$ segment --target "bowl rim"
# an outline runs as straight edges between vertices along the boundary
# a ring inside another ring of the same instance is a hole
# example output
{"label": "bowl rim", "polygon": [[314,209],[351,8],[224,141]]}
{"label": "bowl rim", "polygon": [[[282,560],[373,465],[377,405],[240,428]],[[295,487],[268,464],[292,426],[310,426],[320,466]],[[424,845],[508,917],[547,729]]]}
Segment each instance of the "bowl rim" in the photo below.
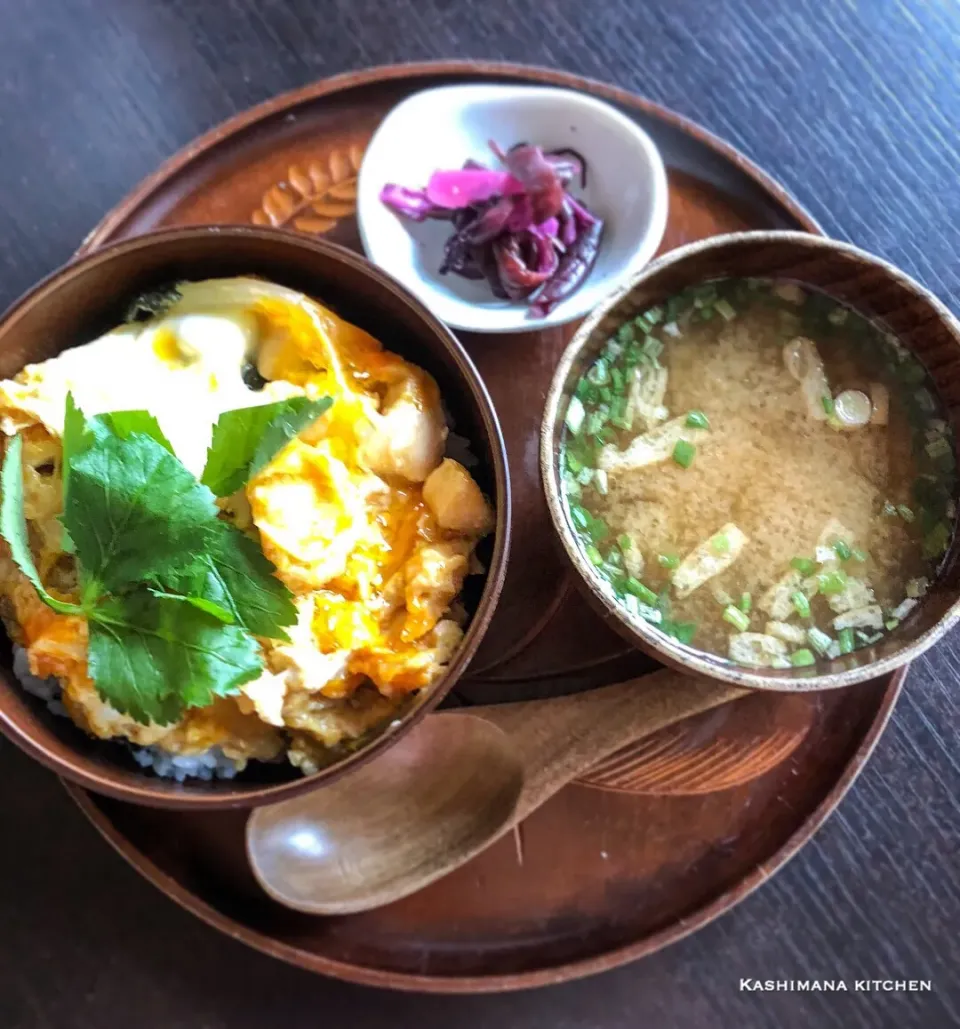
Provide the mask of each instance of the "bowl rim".
{"label": "bowl rim", "polygon": [[[564,86],[477,80],[429,87],[411,94],[391,108],[375,130],[366,148],[358,175],[357,222],[362,248],[368,259],[392,274],[387,264],[379,265],[378,261],[382,253],[372,244],[368,213],[375,200],[369,187],[365,189],[364,181],[371,182],[369,158],[383,141],[395,115],[407,107],[414,107],[432,94],[466,92],[540,95],[566,99],[584,109],[595,111],[597,117],[606,120],[634,139],[645,154],[651,179],[651,209],[648,226],[641,239],[626,258],[621,269],[607,277],[608,288],[615,289],[618,283],[635,274],[647,264],[656,252],[666,231],[669,210],[669,189],[666,169],[660,149],[647,131],[608,100]],[[509,324],[491,325],[483,321],[484,307],[465,303],[464,309],[477,312],[474,318],[441,319],[453,329],[490,334],[537,332],[567,324],[588,315],[592,308],[591,304],[576,300],[574,295],[545,317],[534,320],[528,317],[526,308],[516,303],[496,309],[510,311],[514,315]],[[429,283],[428,277],[414,271],[416,284]],[[409,285],[410,290],[420,296],[419,290]]]}
{"label": "bowl rim", "polygon": [[833,250],[875,267],[932,309],[960,347],[960,322],[939,298],[892,263],[847,242],[793,230],[752,230],[722,234],[685,244],[662,255],[610,295],[582,323],[559,359],[546,399],[540,433],[541,478],[552,525],[580,589],[615,629],[660,661],[689,672],[752,689],[780,692],[806,692],[839,688],[881,677],[909,664],[937,642],[960,620],[960,595],[953,602],[933,626],[892,654],[843,671],[806,674],[796,669],[791,676],[779,676],[724,662],[704,651],[672,641],[654,627],[638,619],[634,622],[599,585],[598,579],[581,552],[565,515],[557,467],[559,414],[565,401],[564,388],[574,364],[591,339],[597,327],[633,290],[665,268],[679,264],[706,251],[720,250],[746,243],[775,241],[813,250]]}
{"label": "bowl rim", "polygon": [[459,340],[410,290],[363,256],[330,241],[272,227],[225,225],[201,225],[158,229],[75,255],[20,295],[0,315],[0,329],[6,329],[27,311],[45,303],[65,284],[88,269],[164,243],[195,239],[221,239],[226,249],[232,240],[257,239],[278,242],[285,248],[322,255],[349,266],[404,302],[424,328],[440,340],[454,370],[465,382],[478,407],[491,453],[495,495],[496,524],[493,549],[478,606],[445,676],[419,694],[417,702],[366,745],[328,768],[279,783],[235,789],[232,780],[219,780],[215,791],[201,792],[190,779],[181,784],[137,770],[128,770],[136,779],[136,785],[119,780],[108,770],[86,770],[78,760],[62,758],[13,722],[3,702],[4,693],[24,694],[10,671],[0,668],[0,731],[19,748],[64,779],[87,790],[130,803],[169,809],[210,810],[253,807],[277,802],[319,787],[346,774],[391,746],[439,704],[464,674],[493,618],[506,575],[511,535],[511,493],[508,458],[496,410],[477,368]]}

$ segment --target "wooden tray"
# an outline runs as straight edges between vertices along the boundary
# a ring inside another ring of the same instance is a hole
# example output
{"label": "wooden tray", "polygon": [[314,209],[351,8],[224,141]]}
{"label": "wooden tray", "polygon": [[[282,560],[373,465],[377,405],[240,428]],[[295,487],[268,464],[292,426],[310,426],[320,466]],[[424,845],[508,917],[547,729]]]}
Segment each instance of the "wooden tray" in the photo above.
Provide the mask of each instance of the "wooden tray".
{"label": "wooden tray", "polygon": [[[275,905],[255,886],[242,849],[243,813],[190,815],[139,808],[67,788],[97,828],[135,868],[181,905],[232,937],[306,969],[362,983],[442,993],[504,990],[567,980],[622,964],[683,937],[738,902],[795,854],[838,803],[874,747],[899,692],[904,673],[824,695],[760,695],[694,719],[615,756],[550,801],[515,834],[448,878],[407,900],[368,914],[334,919],[305,917]],[[185,148],[111,212],[84,242],[84,250],[161,226],[206,223],[256,223],[324,234],[359,249],[354,210],[356,175],[366,142],[388,109],[413,92],[439,84],[480,79],[545,83],[588,91],[613,103],[648,130],[661,148],[669,170],[671,211],[663,249],[727,230],[778,227],[821,232],[810,216],[779,186],[735,150],[679,116],[621,90],[558,72],[501,64],[447,63],[386,67],[335,78],[275,99],[235,118]],[[497,404],[510,456],[514,497],[512,562],[498,612],[466,679],[451,698],[452,703],[495,702],[546,696],[616,681],[652,667],[649,658],[628,649],[582,602],[555,553],[537,469],[537,434],[543,397],[569,330],[554,329],[535,336],[463,337]]]}

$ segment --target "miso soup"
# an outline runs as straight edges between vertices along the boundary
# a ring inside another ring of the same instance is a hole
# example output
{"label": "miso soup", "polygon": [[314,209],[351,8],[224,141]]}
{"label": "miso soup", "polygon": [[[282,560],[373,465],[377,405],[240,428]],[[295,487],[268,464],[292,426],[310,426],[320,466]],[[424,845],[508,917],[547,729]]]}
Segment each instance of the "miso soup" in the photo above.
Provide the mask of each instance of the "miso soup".
{"label": "miso soup", "polygon": [[746,666],[782,668],[817,664],[875,643],[911,614],[934,577],[953,533],[956,463],[950,428],[926,370],[888,331],[826,295],[785,281],[724,279],[693,287],[622,325],[579,381],[568,407],[561,456],[563,486],[570,522],[604,586],[628,611],[682,642]]}

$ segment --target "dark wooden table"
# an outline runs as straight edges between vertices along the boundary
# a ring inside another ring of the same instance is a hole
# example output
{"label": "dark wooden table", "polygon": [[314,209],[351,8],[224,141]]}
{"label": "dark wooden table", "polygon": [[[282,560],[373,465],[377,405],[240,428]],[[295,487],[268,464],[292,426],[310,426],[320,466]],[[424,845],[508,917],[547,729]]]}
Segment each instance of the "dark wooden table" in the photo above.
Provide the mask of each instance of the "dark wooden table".
{"label": "dark wooden table", "polygon": [[[829,231],[892,259],[960,309],[960,5],[952,0],[562,0],[537,5],[491,0],[0,0],[0,307],[66,258],[105,210],[179,146],[228,115],[279,91],[344,70],[407,59],[458,57],[502,58],[562,67],[630,87],[692,117],[739,146],[789,187]],[[470,998],[394,996],[315,978],[244,949],[195,921],[135,876],[94,834],[50,775],[0,741],[0,1028],[111,1029],[135,1023],[143,1029],[297,1029],[318,1026],[596,1029],[695,1027],[869,1029],[960,1026],[960,767],[957,755],[960,634],[919,663],[873,760],[828,826],[778,878],[700,934],[642,963],[588,981],[514,996]],[[742,979],[858,978],[931,979],[932,993],[746,993],[738,988]]]}

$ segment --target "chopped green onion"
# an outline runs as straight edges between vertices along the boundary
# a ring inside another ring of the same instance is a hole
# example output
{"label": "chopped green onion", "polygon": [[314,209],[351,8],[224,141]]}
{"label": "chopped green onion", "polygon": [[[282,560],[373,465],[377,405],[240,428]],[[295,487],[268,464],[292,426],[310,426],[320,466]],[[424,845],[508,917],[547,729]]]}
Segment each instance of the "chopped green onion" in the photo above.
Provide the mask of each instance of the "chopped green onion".
{"label": "chopped green onion", "polygon": [[685,469],[689,468],[693,462],[696,451],[695,445],[685,440],[678,440],[673,450],[672,456],[674,461],[680,466]]}
{"label": "chopped green onion", "polygon": [[715,306],[716,311],[720,313],[724,320],[730,321],[735,318],[737,313],[734,307],[724,298],[721,298],[716,301]]}
{"label": "chopped green onion", "polygon": [[594,474],[594,469],[587,467],[582,467],[580,471],[577,475],[577,481],[584,486],[589,485],[593,478]]}
{"label": "chopped green onion", "polygon": [[700,321],[706,322],[710,320],[714,314],[714,310],[713,306],[706,305],[699,307],[697,313]]}
{"label": "chopped green onion", "polygon": [[820,573],[817,577],[818,588],[821,593],[827,596],[839,593],[843,591],[847,584],[847,575],[841,569],[832,571]]}
{"label": "chopped green onion", "polygon": [[804,667],[814,665],[816,661],[815,655],[808,648],[801,648],[793,653],[790,658],[791,664],[795,667]]}
{"label": "chopped green onion", "polygon": [[891,517],[897,515],[897,508],[889,501],[885,501],[881,513],[884,516]]}
{"label": "chopped green onion", "polygon": [[693,410],[688,413],[686,419],[685,423],[688,427],[702,429],[709,429],[709,423],[706,415],[701,410]]}
{"label": "chopped green onion", "polygon": [[591,520],[589,513],[584,508],[579,505],[570,505],[570,510],[571,518],[575,526],[580,529],[586,529],[589,527]]}
{"label": "chopped green onion", "polygon": [[852,551],[849,545],[842,539],[838,539],[833,545],[833,549],[839,558],[844,561],[849,560],[852,555]]}
{"label": "chopped green onion", "polygon": [[811,612],[809,601],[804,593],[800,591],[795,591],[790,596],[791,603],[800,617],[805,618],[809,617]]}
{"label": "chopped green onion", "polygon": [[661,322],[664,314],[664,309],[658,305],[649,309],[645,313],[646,321],[652,326]]}
{"label": "chopped green onion", "polygon": [[575,435],[580,431],[584,418],[585,410],[581,401],[576,395],[570,398],[565,419],[566,425],[571,434]]}
{"label": "chopped green onion", "polygon": [[851,556],[853,560],[860,562],[865,562],[868,560],[868,556],[866,552],[854,546],[851,550]]}
{"label": "chopped green onion", "polygon": [[890,618],[884,622],[885,629],[891,632],[897,628],[900,623],[898,618]]}
{"label": "chopped green onion", "polygon": [[816,570],[816,563],[811,559],[803,557],[794,557],[790,563],[792,568],[804,575],[810,575]]}
{"label": "chopped green onion", "polygon": [[645,603],[652,606],[656,604],[658,599],[657,594],[639,580],[632,576],[628,576],[624,584],[624,589],[629,593]]}
{"label": "chopped green onion", "polygon": [[686,645],[690,644],[695,634],[697,627],[697,623],[693,622],[678,622],[672,623],[671,630],[671,635],[679,642]]}
{"label": "chopped green onion", "polygon": [[609,380],[609,372],[607,364],[603,358],[598,358],[587,373],[588,380],[594,384],[600,386],[605,385]]}
{"label": "chopped green onion", "polygon": [[643,355],[654,361],[663,351],[664,345],[661,340],[651,337],[646,340],[642,348]]}
{"label": "chopped green onion", "polygon": [[744,632],[749,628],[750,622],[749,616],[738,608],[732,605],[728,605],[724,610],[722,615],[723,619],[732,625],[740,632]]}
{"label": "chopped green onion", "polygon": [[667,570],[674,570],[680,565],[680,558],[675,555],[659,554],[657,559],[660,566]]}
{"label": "chopped green onion", "polygon": [[568,472],[564,472],[563,482],[564,492],[568,498],[576,499],[582,497],[582,490],[576,478],[571,476]]}
{"label": "chopped green onion", "polygon": [[584,548],[584,552],[587,558],[594,566],[598,567],[603,564],[603,558],[598,548],[594,544],[589,544]]}
{"label": "chopped green onion", "polygon": [[728,536],[723,533],[718,533],[710,539],[711,549],[717,554],[724,554],[729,552],[730,548],[730,541]]}
{"label": "chopped green onion", "polygon": [[841,655],[848,654],[852,652],[855,648],[853,628],[843,628],[838,634],[838,643]]}
{"label": "chopped green onion", "polygon": [[632,548],[633,542],[630,536],[626,534],[620,534],[617,541],[620,548],[624,553],[629,552]]}
{"label": "chopped green onion", "polygon": [[607,538],[610,534],[609,527],[603,518],[596,517],[592,519],[591,530],[591,534],[595,542],[600,542]]}
{"label": "chopped green onion", "polygon": [[621,369],[617,367],[612,367],[610,371],[613,389],[618,393],[623,391],[625,383],[624,375]]}
{"label": "chopped green onion", "polygon": [[743,592],[740,597],[738,604],[739,609],[744,613],[748,613],[751,611],[752,603],[752,595],[748,592]]}
{"label": "chopped green onion", "polygon": [[622,344],[627,345],[634,341],[635,337],[635,333],[633,327],[628,322],[619,327],[617,334],[618,341]]}
{"label": "chopped green onion", "polygon": [[652,326],[650,324],[644,314],[638,314],[633,320],[633,325],[641,330],[645,334],[649,333]]}
{"label": "chopped green onion", "polygon": [[821,399],[823,408],[828,417],[833,417],[835,414],[835,404],[833,398],[828,395],[824,395]]}
{"label": "chopped green onion", "polygon": [[603,469],[597,468],[594,473],[594,486],[601,495],[607,495],[608,491],[608,479],[607,472]]}
{"label": "chopped green onion", "polygon": [[915,515],[912,509],[906,505],[902,504],[897,506],[897,511],[903,519],[909,523],[914,521]]}
{"label": "chopped green onion", "polygon": [[694,306],[698,308],[702,308],[713,304],[717,297],[717,289],[715,285],[711,284],[707,284],[693,289]]}
{"label": "chopped green onion", "polygon": [[825,656],[833,640],[829,635],[816,627],[812,627],[807,632],[807,638],[812,647],[822,656]]}

